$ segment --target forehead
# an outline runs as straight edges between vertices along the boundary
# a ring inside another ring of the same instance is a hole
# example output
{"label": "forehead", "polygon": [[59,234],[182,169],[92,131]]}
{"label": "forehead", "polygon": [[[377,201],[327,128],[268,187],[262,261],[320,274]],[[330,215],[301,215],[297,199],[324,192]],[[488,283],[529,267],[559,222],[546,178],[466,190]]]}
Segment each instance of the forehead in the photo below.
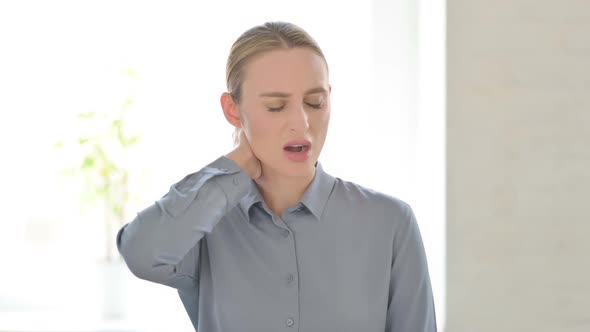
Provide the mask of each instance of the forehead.
{"label": "forehead", "polygon": [[312,50],[305,48],[293,48],[289,49],[280,49],[260,54],[249,60],[244,69],[244,80],[242,86],[244,94],[254,93],[273,92],[277,91],[289,93],[301,93],[309,89],[321,86],[326,88],[328,84],[328,74],[326,65],[322,57]]}

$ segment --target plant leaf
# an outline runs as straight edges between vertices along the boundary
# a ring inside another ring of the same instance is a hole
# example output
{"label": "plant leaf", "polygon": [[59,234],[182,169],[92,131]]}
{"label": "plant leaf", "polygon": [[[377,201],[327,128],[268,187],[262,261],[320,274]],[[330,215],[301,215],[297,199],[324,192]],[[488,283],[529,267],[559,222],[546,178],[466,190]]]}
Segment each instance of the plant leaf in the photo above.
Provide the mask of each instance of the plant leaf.
{"label": "plant leaf", "polygon": [[93,118],[96,114],[96,112],[83,112],[78,114],[78,118],[83,119],[89,119]]}
{"label": "plant leaf", "polygon": [[86,169],[86,170],[91,169],[95,166],[96,162],[95,158],[94,158],[90,156],[86,156],[83,161],[81,168]]}

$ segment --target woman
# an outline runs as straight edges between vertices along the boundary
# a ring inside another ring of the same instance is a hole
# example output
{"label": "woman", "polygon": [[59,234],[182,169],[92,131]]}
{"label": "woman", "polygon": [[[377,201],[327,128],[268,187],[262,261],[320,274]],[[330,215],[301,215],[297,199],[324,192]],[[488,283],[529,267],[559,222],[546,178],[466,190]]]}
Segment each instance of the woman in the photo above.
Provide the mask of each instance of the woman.
{"label": "woman", "polygon": [[176,288],[194,326],[199,331],[390,331],[401,332],[436,331],[434,306],[426,259],[420,233],[411,208],[398,199],[334,177],[324,171],[318,159],[326,137],[330,116],[330,90],[327,63],[319,47],[307,33],[292,23],[274,22],[252,28],[239,37],[232,47],[227,64],[227,92],[220,97],[225,119],[236,128],[235,149],[173,185],[165,196],[139,213],[136,218],[118,232],[117,245],[129,268],[137,277]]}

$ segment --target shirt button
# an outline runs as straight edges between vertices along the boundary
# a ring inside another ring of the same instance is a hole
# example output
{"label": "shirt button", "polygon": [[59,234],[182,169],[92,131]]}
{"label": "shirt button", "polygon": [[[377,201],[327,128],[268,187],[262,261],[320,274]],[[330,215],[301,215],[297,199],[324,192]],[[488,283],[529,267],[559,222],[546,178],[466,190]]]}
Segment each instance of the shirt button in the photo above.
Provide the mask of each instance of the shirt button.
{"label": "shirt button", "polygon": [[239,180],[236,178],[233,179],[233,184],[237,186],[238,184],[239,186]]}
{"label": "shirt button", "polygon": [[294,277],[293,274],[288,274],[287,279],[287,281],[289,284],[293,282],[294,281]]}
{"label": "shirt button", "polygon": [[292,318],[288,318],[286,321],[286,325],[289,327],[292,327],[294,324],[294,320]]}
{"label": "shirt button", "polygon": [[284,238],[287,238],[288,237],[290,232],[287,230],[282,230],[281,233]]}

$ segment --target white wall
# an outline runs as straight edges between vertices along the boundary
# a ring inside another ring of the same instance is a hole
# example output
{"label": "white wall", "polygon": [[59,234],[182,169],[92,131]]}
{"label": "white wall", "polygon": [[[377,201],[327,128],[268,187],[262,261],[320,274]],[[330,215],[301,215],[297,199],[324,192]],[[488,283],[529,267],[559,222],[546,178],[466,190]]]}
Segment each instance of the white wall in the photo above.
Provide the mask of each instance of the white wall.
{"label": "white wall", "polygon": [[374,150],[366,150],[367,159],[376,161],[379,169],[370,176],[372,186],[396,196],[410,204],[415,212],[427,254],[431,280],[434,294],[438,326],[441,331],[445,323],[445,163],[445,82],[444,78],[445,56],[445,9],[443,0],[418,1],[410,0],[374,0],[372,12],[372,107],[364,112],[370,117],[369,141],[373,142]]}

